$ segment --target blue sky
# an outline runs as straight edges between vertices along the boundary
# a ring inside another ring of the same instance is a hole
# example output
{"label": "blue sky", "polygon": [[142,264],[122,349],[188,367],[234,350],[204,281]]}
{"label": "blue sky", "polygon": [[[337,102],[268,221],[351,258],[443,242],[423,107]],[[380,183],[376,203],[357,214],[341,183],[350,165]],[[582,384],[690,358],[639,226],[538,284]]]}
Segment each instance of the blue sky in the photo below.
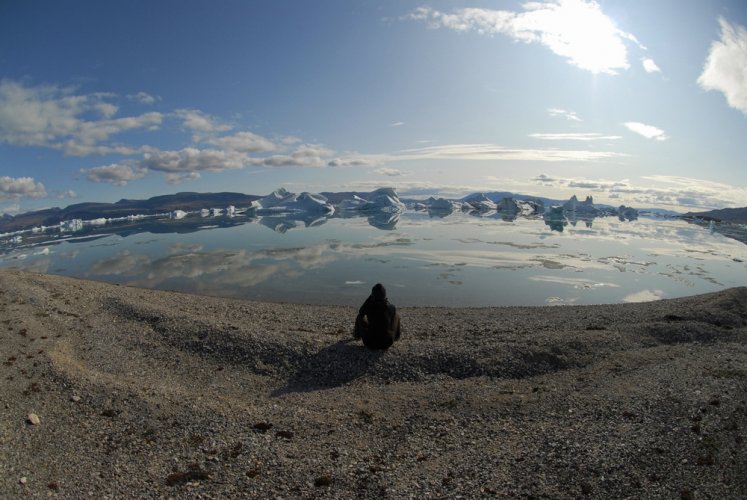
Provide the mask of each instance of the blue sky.
{"label": "blue sky", "polygon": [[705,1],[569,0],[537,1],[219,1],[0,1],[0,214],[87,201],[111,201],[185,191],[236,191],[261,195],[282,186],[292,191],[363,190],[392,185],[403,195],[454,197],[477,191],[504,190],[559,198],[591,195],[599,202],[681,210],[747,206],[747,4],[742,0]]}

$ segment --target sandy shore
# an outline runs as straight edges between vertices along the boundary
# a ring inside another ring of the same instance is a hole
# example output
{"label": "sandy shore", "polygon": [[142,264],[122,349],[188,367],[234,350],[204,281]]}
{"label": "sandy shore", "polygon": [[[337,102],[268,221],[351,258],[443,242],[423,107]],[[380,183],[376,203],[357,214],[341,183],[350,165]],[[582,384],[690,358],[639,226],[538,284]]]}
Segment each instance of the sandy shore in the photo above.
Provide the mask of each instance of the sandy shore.
{"label": "sandy shore", "polygon": [[349,308],[258,303],[148,290],[0,269],[0,497],[172,497],[438,497],[521,496],[528,497],[743,498],[747,487],[747,335],[747,287],[676,300],[627,305],[469,309],[403,308],[404,339],[385,353],[371,352],[349,338],[356,310]]}

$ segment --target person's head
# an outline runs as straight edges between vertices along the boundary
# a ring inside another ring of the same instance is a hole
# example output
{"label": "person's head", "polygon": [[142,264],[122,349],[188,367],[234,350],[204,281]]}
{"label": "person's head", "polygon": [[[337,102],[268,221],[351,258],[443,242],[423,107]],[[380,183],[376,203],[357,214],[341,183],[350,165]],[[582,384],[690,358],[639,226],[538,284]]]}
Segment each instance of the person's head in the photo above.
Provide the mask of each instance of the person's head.
{"label": "person's head", "polygon": [[379,283],[372,288],[372,297],[376,300],[382,300],[386,299],[386,291],[383,285]]}

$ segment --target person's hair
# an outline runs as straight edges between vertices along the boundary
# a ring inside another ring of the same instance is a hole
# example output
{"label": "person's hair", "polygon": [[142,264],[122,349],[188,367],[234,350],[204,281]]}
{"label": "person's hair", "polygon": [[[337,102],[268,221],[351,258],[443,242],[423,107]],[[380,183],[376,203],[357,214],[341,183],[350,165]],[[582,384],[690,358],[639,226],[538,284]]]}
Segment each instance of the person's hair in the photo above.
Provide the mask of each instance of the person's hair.
{"label": "person's hair", "polygon": [[376,299],[378,300],[382,300],[386,298],[386,291],[383,285],[379,283],[372,288],[372,296]]}

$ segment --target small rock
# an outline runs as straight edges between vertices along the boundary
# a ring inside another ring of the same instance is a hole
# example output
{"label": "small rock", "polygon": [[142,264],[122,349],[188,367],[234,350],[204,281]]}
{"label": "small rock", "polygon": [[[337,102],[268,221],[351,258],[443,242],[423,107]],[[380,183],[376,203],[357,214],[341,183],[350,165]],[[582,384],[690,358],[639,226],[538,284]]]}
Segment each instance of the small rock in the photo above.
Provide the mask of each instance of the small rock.
{"label": "small rock", "polygon": [[81,397],[77,395],[74,395],[70,397],[71,401],[77,403],[81,401]]}
{"label": "small rock", "polygon": [[40,424],[40,420],[39,416],[34,413],[29,413],[27,417],[27,422],[32,425],[38,425]]}
{"label": "small rock", "polygon": [[27,479],[24,475],[24,477],[21,477],[19,481],[20,484],[25,485],[27,484]]}

